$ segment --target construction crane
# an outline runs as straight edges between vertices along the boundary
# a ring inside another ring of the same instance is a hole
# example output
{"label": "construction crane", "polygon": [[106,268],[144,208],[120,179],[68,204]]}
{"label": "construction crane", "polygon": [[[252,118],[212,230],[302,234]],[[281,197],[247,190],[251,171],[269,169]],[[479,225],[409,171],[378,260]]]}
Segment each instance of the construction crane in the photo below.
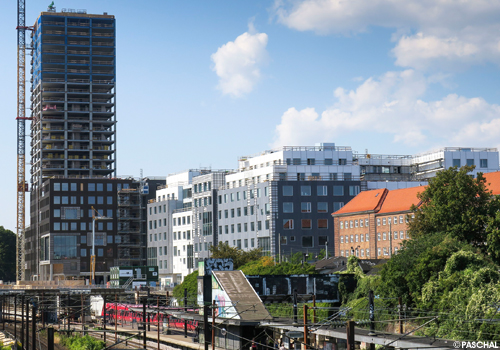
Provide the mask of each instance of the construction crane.
{"label": "construction crane", "polygon": [[16,255],[16,280],[21,281],[25,279],[24,253],[25,219],[25,193],[27,190],[27,185],[25,179],[25,166],[26,162],[25,155],[25,123],[28,118],[25,115],[25,78],[26,30],[31,29],[25,25],[25,0],[18,0],[18,9],[17,34],[18,38],[17,43],[17,54],[18,58],[17,71],[17,121],[17,232]]}

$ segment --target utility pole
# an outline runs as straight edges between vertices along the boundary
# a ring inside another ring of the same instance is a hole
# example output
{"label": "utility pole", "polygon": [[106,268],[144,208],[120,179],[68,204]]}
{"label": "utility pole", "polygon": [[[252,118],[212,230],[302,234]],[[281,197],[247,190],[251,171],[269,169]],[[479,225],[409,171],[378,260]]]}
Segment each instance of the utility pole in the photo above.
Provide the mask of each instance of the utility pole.
{"label": "utility pole", "polygon": [[[185,308],[184,312],[187,313],[187,288],[185,288],[184,291],[184,308]],[[185,317],[184,322],[184,338],[187,338],[187,321]]]}
{"label": "utility pole", "polygon": [[398,307],[399,325],[399,333],[402,334],[403,334],[403,328],[402,311],[402,298],[400,297],[398,297]]}
{"label": "utility pole", "polygon": [[204,346],[204,350],[209,350],[209,344],[208,339],[209,335],[208,318],[209,307],[208,305],[204,305]]}
{"label": "utility pole", "polygon": [[351,320],[349,321],[347,321],[347,329],[346,327],[347,333],[347,346],[346,350],[355,350],[355,322]]}
{"label": "utility pole", "polygon": [[294,289],[293,292],[293,323],[297,323],[298,322],[297,309],[297,303],[298,305],[297,296],[297,289]]}
{"label": "utility pole", "polygon": [[307,314],[308,308],[306,304],[304,304],[303,307],[303,311],[304,333],[304,340],[305,350],[307,350],[308,346],[308,332],[307,321],[308,323]]}
{"label": "utility pole", "polygon": [[216,306],[216,302],[217,301],[213,300],[212,309],[212,350],[215,350],[215,324]]}
{"label": "utility pole", "polygon": [[143,300],[143,325],[144,329],[143,334],[143,348],[146,349],[146,329],[147,331],[146,324],[146,301],[144,297]]}
{"label": "utility pole", "polygon": [[33,301],[32,310],[32,350],[36,350],[36,305]]}

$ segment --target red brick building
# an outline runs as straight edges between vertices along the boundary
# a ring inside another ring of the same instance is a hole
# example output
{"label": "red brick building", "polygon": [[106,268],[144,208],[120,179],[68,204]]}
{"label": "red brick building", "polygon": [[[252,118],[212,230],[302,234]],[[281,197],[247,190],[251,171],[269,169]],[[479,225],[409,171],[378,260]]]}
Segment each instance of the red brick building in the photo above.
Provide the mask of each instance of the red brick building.
{"label": "red brick building", "polygon": [[[335,256],[342,256],[347,257],[354,254],[362,259],[390,258],[392,254],[396,253],[404,239],[409,239],[407,228],[408,219],[412,214],[410,210],[412,205],[419,206],[421,201],[417,198],[417,194],[424,191],[426,186],[420,186],[411,188],[392,190],[380,189],[361,192],[341,209],[333,213],[334,223]],[[484,173],[488,189],[495,195],[500,195],[500,172]]]}
{"label": "red brick building", "polygon": [[396,253],[404,239],[409,238],[407,230],[408,216],[412,215],[410,211],[411,206],[420,204],[417,194],[425,190],[425,185],[416,187],[394,190],[381,189],[362,192],[339,210],[332,214],[334,222],[335,255],[347,257],[354,254],[362,259],[387,258]]}

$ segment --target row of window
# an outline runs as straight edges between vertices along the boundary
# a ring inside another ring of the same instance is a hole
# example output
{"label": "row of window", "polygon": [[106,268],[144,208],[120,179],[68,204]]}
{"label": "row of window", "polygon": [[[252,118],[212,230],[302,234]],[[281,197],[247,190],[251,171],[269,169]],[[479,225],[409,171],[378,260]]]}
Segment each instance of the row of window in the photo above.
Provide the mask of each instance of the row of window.
{"label": "row of window", "polygon": [[[222,204],[225,203],[238,201],[243,200],[247,200],[247,197],[248,198],[252,199],[256,197],[259,198],[262,196],[262,191],[261,187],[256,189],[251,189],[247,191],[235,192],[218,196],[218,204]],[[268,196],[269,194],[269,187],[264,187],[264,196]]]}
{"label": "row of window", "polygon": [[[84,196],[80,196],[79,201],[77,196],[53,196],[53,204],[81,204],[81,205],[85,204]],[[113,196],[87,196],[87,204],[91,205],[96,204],[105,204],[112,205],[113,203]]]}
{"label": "row of window", "polygon": [[300,159],[302,158],[287,158],[286,160],[286,164],[289,165],[347,165],[347,159],[343,158],[336,159],[326,158],[323,160],[317,160],[314,158]]}
{"label": "row of window", "polygon": [[[73,220],[80,219],[85,217],[84,210],[77,207],[64,207],[57,209],[53,209],[53,218],[60,218],[64,220]],[[113,218],[113,210],[109,208],[106,212],[106,218]],[[88,218],[92,218],[93,210],[89,208],[88,213]],[[104,209],[98,209],[99,216],[104,216]]]}
{"label": "row of window", "polygon": [[[488,159],[480,159],[480,168],[487,168],[488,166]],[[457,167],[460,168],[461,166],[461,159],[453,159],[452,164],[453,167]],[[474,159],[466,159],[466,165],[469,166],[474,166],[475,164]]]}
{"label": "row of window", "polygon": [[354,255],[364,257],[370,257],[370,250],[368,249],[357,249],[355,250],[340,250],[340,255],[343,257],[349,257],[350,255]]}
{"label": "row of window", "polygon": [[[369,227],[369,219],[360,219],[358,220],[350,220],[340,221],[340,229],[344,229],[363,227]],[[385,225],[398,224],[399,219],[399,224],[408,223],[408,215],[405,220],[403,214],[398,216],[383,218],[377,218],[377,226]],[[412,218],[415,216],[412,214]]]}
{"label": "row of window", "polygon": [[[243,212],[243,216],[246,216],[251,215],[249,216],[255,215],[254,205],[246,207],[243,207],[243,211],[241,207],[229,209],[224,210],[224,218],[226,219],[230,218],[241,217]],[[269,203],[265,203],[263,210],[262,208],[260,214],[262,215],[267,214],[265,215],[270,214],[270,208]],[[222,210],[218,211],[218,216],[219,220],[222,220]]]}
{"label": "row of window", "polygon": [[[294,219],[283,219],[283,229],[287,230],[291,230],[294,229]],[[328,229],[328,219],[317,219],[316,222],[316,228],[319,229]],[[312,229],[312,221],[314,220],[308,219],[301,219],[301,229]]]}
{"label": "row of window", "polygon": [[[53,182],[53,191],[78,191],[78,186],[80,191],[84,191],[84,183],[63,183]],[[87,183],[87,191],[103,191],[106,184],[106,191],[110,192],[113,191],[113,183]],[[122,189],[126,189],[130,188],[128,183],[121,184],[123,183],[117,183],[117,191],[119,191]]]}
{"label": "row of window", "polygon": [[[350,186],[334,185],[332,188],[332,192],[333,196],[344,196],[344,187],[348,187],[349,196],[355,196],[360,193],[360,186]],[[324,185],[318,185],[316,188],[316,196],[328,196],[328,186]],[[312,186],[306,185],[304,186],[300,186],[300,196],[312,196]],[[294,196],[294,186],[282,186],[282,192],[283,196]]]}
{"label": "row of window", "polygon": [[209,191],[211,190],[211,182],[205,182],[203,183],[193,184],[193,187],[194,193],[199,193]]}
{"label": "row of window", "polygon": [[[87,224],[84,222],[80,222],[80,225],[78,225],[78,222],[54,222],[53,225],[53,230],[56,231],[78,231],[87,230]],[[107,231],[113,230],[113,222],[108,222],[105,224],[102,222],[97,221],[96,224],[96,229],[101,231],[103,231],[105,226]],[[89,223],[88,228],[88,230],[92,230],[91,223]],[[77,227],[80,226],[80,228]]]}
{"label": "row of window", "polygon": [[[314,237],[312,236],[302,236],[302,247],[306,248],[315,246],[314,245]],[[289,236],[281,235],[280,238],[280,244],[283,245],[287,245],[288,241],[293,242],[297,241],[295,236]],[[319,236],[318,239],[318,244],[319,246],[323,246],[328,244],[328,237],[326,236]]]}
{"label": "row of window", "polygon": [[[224,232],[225,234],[229,234],[229,228],[231,232],[231,233],[235,233],[248,232],[250,228],[251,232],[255,231],[256,226],[258,231],[262,231],[262,221],[257,221],[257,225],[255,225],[255,222],[246,223],[240,224],[242,223],[227,225],[224,226]],[[269,228],[269,220],[265,220],[265,229],[268,230]],[[219,226],[219,234],[223,234],[222,227],[222,226]]]}
{"label": "row of window", "polygon": [[204,197],[202,198],[197,198],[193,199],[194,207],[200,207],[210,205],[212,204],[212,198],[210,197]]}
{"label": "row of window", "polygon": [[[328,202],[316,202],[316,213],[329,213]],[[312,213],[312,204],[314,203],[308,202],[301,202],[300,209],[301,213]],[[283,213],[294,213],[294,202],[283,202]],[[344,206],[344,202],[333,202],[333,211],[337,211]]]}

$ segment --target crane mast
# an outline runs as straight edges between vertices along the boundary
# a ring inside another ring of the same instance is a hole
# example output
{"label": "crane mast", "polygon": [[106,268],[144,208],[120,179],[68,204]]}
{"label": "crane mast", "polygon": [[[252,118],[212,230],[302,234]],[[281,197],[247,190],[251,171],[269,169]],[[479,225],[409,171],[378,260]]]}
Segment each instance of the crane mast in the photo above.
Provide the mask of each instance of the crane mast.
{"label": "crane mast", "polygon": [[25,225],[25,194],[26,190],[25,171],[25,123],[26,119],[25,112],[25,69],[26,39],[25,32],[27,28],[25,24],[25,0],[18,0],[18,10],[17,33],[17,55],[18,59],[17,70],[17,82],[18,86],[17,99],[17,192],[17,231],[16,254],[16,280],[21,282],[25,278],[24,273],[25,269],[24,262],[24,247]]}

